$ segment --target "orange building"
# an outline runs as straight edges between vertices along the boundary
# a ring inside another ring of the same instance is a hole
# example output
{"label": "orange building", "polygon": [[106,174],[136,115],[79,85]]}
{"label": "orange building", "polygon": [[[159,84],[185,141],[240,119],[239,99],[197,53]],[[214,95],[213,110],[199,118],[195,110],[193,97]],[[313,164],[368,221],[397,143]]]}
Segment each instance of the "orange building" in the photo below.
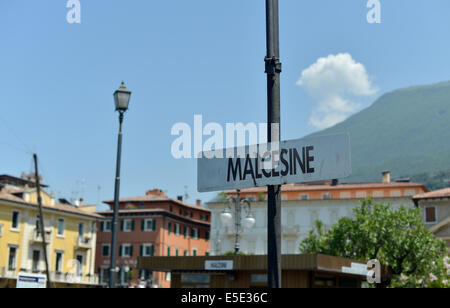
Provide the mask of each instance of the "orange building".
{"label": "orange building", "polygon": [[[374,199],[383,198],[411,198],[415,195],[430,191],[425,185],[417,183],[413,183],[406,179],[393,182],[390,179],[390,174],[387,172],[383,174],[383,180],[379,183],[367,183],[345,184],[340,184],[336,181],[315,182],[306,184],[291,184],[282,186],[282,201],[292,201],[299,200],[303,201],[312,200],[322,200],[363,199],[370,198]],[[241,197],[248,198],[255,201],[266,201],[267,189],[258,187],[242,190]],[[224,192],[228,195],[232,195],[236,196],[236,190]]]}
{"label": "orange building", "polygon": [[[142,196],[120,199],[119,206],[118,255],[117,264],[119,268],[118,283],[123,286],[143,280],[157,287],[170,287],[170,274],[151,272],[137,268],[137,258],[155,256],[204,256],[209,254],[210,211],[202,207],[200,199],[195,206],[182,201],[181,197],[175,199],[169,198],[162,190],[154,189]],[[97,254],[96,263],[99,273],[101,283],[106,285],[109,279],[108,275],[110,263],[111,228],[113,212],[111,210],[97,213],[105,217],[104,221],[100,223],[98,227]],[[114,201],[104,201],[112,208]]]}

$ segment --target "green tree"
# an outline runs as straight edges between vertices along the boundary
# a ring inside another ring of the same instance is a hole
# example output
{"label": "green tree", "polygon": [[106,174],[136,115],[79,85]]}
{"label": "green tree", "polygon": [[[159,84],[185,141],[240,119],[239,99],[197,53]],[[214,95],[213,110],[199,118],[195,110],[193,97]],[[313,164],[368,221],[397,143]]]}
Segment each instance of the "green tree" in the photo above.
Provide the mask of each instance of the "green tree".
{"label": "green tree", "polygon": [[397,211],[387,204],[375,204],[370,200],[364,200],[359,208],[354,209],[354,217],[341,219],[327,231],[319,220],[309,235],[300,245],[300,250],[304,253],[317,253],[359,260],[363,262],[375,259],[387,266],[392,274],[392,280],[384,282],[383,286],[402,287],[419,287],[423,286],[432,287],[439,287],[448,286],[449,272],[447,250],[443,241],[436,239],[432,233],[423,225],[419,210],[401,207]]}
{"label": "green tree", "polygon": [[228,195],[224,192],[219,192],[217,195],[217,201],[220,202],[224,203],[227,202]]}

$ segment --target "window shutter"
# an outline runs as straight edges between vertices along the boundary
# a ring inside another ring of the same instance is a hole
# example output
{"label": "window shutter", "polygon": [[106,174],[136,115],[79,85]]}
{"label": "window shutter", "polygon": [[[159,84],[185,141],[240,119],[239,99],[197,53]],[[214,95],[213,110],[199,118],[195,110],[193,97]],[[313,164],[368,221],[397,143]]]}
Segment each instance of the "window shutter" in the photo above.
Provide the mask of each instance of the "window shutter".
{"label": "window shutter", "polygon": [[155,231],[156,229],[156,221],[157,220],[153,219],[152,224],[152,230]]}
{"label": "window shutter", "polygon": [[141,222],[141,231],[144,231],[145,229],[145,220],[144,218]]}
{"label": "window shutter", "polygon": [[170,234],[171,230],[171,222],[168,222],[168,234]]}
{"label": "window shutter", "polygon": [[134,231],[135,227],[135,221],[134,220],[130,221],[132,222],[131,225],[131,231]]}
{"label": "window shutter", "polygon": [[102,220],[101,225],[101,232],[104,232],[104,223]]}
{"label": "window shutter", "polygon": [[435,208],[433,207],[429,207],[427,208],[426,209],[426,222],[434,222],[436,221]]}
{"label": "window shutter", "polygon": [[121,223],[121,231],[124,231],[124,222],[126,221],[122,220]]}
{"label": "window shutter", "polygon": [[152,245],[151,248],[151,256],[154,256],[154,245]]}
{"label": "window shutter", "polygon": [[140,247],[140,256],[143,257],[144,255],[144,247],[142,244]]}
{"label": "window shutter", "polygon": [[119,255],[121,258],[123,254],[122,253],[122,245],[120,245],[119,248]]}
{"label": "window shutter", "polygon": [[133,245],[131,245],[130,248],[130,257],[133,257]]}

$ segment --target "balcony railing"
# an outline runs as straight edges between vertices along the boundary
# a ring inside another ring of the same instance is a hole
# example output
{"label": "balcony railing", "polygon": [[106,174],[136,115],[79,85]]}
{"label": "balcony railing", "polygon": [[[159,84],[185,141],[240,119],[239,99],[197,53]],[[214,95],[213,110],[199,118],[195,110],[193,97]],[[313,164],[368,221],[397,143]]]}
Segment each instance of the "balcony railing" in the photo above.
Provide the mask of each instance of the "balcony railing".
{"label": "balcony railing", "polygon": [[[32,236],[31,241],[35,243],[40,243],[43,241],[42,232],[39,230],[35,229],[33,232]],[[51,242],[52,236],[52,229],[47,229],[46,227],[45,234],[45,239],[47,244],[49,244]]]}
{"label": "balcony railing", "polygon": [[18,275],[18,274],[17,270],[10,270],[6,267],[1,267],[0,270],[0,278],[7,279],[16,279]]}
{"label": "balcony railing", "polygon": [[99,280],[98,275],[78,275],[71,273],[70,273],[51,272],[50,275],[52,282],[59,283],[77,284],[92,285],[97,285],[99,284]]}
{"label": "balcony railing", "polygon": [[296,236],[300,235],[300,227],[298,226],[285,226],[287,227],[283,227],[283,232],[282,230],[283,235],[288,236]]}
{"label": "balcony railing", "polygon": [[78,237],[77,246],[78,248],[85,249],[91,249],[92,247],[92,238],[88,237]]}

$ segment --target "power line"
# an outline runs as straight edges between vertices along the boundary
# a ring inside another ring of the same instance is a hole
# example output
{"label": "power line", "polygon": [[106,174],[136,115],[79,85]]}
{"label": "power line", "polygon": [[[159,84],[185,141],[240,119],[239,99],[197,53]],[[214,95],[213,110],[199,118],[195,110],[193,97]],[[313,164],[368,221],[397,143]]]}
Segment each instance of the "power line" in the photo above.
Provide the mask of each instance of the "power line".
{"label": "power line", "polygon": [[0,117],[0,121],[2,122],[5,127],[18,142],[23,148],[22,152],[23,151],[28,154],[31,155],[33,155],[33,151],[32,151],[31,147],[24,142],[18,135],[15,131],[8,123],[4,118]]}

